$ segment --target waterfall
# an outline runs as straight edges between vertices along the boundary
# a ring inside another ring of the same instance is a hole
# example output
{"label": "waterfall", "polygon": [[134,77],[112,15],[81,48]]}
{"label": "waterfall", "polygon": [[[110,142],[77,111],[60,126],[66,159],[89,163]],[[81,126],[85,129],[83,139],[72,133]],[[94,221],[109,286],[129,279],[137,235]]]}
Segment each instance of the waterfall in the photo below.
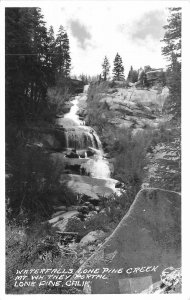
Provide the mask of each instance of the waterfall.
{"label": "waterfall", "polygon": [[[64,132],[66,144],[66,147],[70,149],[81,150],[85,150],[85,159],[88,160],[81,166],[85,171],[85,173],[95,178],[110,178],[110,170],[109,163],[103,156],[103,151],[101,142],[97,134],[94,129],[88,126],[83,125],[84,121],[80,120],[77,114],[78,108],[79,110],[78,104],[81,97],[87,97],[88,85],[85,85],[83,94],[80,96],[75,96],[74,100],[71,101],[72,105],[70,112],[65,114],[63,118],[59,118],[59,125],[63,126],[65,130]],[[93,154],[88,156],[87,156],[89,151]]]}
{"label": "waterfall", "polygon": [[78,114],[77,116],[78,106],[78,100],[80,96],[75,96],[75,98],[72,102],[72,106],[68,114],[67,112],[64,116],[64,119],[69,119],[73,121],[76,125],[77,126],[83,125],[83,121],[80,120]]}
{"label": "waterfall", "polygon": [[83,93],[87,93],[89,86],[90,85],[84,85]]}
{"label": "waterfall", "polygon": [[97,149],[101,149],[101,143],[96,133],[92,128],[85,126],[75,126],[77,127],[66,128],[65,133],[65,139],[67,143],[66,146],[68,148],[75,148],[76,150],[87,149],[90,147]]}

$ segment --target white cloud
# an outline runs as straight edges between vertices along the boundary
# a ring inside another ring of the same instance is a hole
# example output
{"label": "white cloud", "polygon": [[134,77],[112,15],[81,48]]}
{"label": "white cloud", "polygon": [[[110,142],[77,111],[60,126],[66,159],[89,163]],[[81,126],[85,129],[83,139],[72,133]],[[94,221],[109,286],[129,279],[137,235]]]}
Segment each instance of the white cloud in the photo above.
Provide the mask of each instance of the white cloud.
{"label": "white cloud", "polygon": [[[163,26],[166,22],[166,11],[164,7],[164,3],[160,3],[155,2],[153,7],[152,2],[106,1],[62,1],[61,7],[56,5],[52,6],[46,6],[42,7],[42,11],[46,20],[49,25],[53,25],[56,31],[61,23],[66,29],[69,36],[72,61],[72,74],[78,74],[83,73],[92,75],[101,73],[101,65],[105,55],[107,56],[112,66],[115,55],[117,52],[122,56],[125,69],[125,75],[127,76],[129,69],[132,64],[135,69],[148,64],[154,67],[161,67],[165,66],[166,62],[161,54],[161,46],[159,35]],[[81,27],[78,32],[73,32],[72,22],[77,20]],[[151,14],[157,17],[156,26],[151,18]],[[86,30],[87,35],[83,32],[83,36],[79,37],[81,28]],[[146,20],[148,14],[149,22],[147,26],[152,26],[152,29],[146,26]],[[143,20],[145,20],[143,29],[140,27]],[[84,42],[82,45],[79,41]],[[162,27],[157,29],[157,26]]]}
{"label": "white cloud", "polygon": [[89,40],[91,39],[91,35],[89,31],[88,32],[88,28],[81,24],[80,21],[71,19],[69,22],[69,23],[71,30],[73,36],[77,39],[79,47],[80,47],[85,50],[87,48]]}

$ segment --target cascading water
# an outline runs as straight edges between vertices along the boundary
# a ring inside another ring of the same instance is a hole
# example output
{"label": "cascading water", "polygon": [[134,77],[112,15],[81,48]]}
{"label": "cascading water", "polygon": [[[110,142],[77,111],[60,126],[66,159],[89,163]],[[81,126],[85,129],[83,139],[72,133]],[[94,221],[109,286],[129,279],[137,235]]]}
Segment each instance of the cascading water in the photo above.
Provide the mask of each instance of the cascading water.
{"label": "cascading water", "polygon": [[98,154],[94,155],[93,159],[90,159],[83,165],[85,169],[92,177],[101,178],[110,178],[110,170],[108,161],[105,160],[102,156],[102,154]]}
{"label": "cascading water", "polygon": [[58,124],[63,126],[65,130],[66,147],[71,149],[80,150],[86,150],[85,157],[87,157],[87,151],[90,147],[95,150],[95,154],[88,159],[88,161],[83,164],[83,168],[85,169],[86,173],[92,177],[99,178],[110,178],[110,170],[108,161],[103,157],[103,152],[101,142],[95,130],[88,126],[85,126],[83,120],[81,120],[77,114],[78,108],[79,110],[78,104],[81,97],[87,97],[86,95],[88,88],[87,84],[84,88],[84,92],[80,97],[79,95],[74,97],[74,100],[72,100],[72,106],[69,113],[66,113],[63,118],[59,118]]}
{"label": "cascading water", "polygon": [[104,155],[101,142],[97,134],[94,129],[85,125],[84,121],[77,114],[81,107],[85,108],[87,95],[88,86],[85,86],[83,93],[75,97],[71,102],[72,106],[69,113],[66,114],[62,117],[57,119],[57,124],[62,127],[61,133],[64,134],[64,152],[59,154],[58,160],[59,158],[64,164],[64,170],[69,177],[62,176],[61,183],[66,181],[69,188],[79,195],[79,194],[83,194],[92,199],[98,199],[99,195],[108,196],[113,193],[120,194],[120,190],[114,186],[119,182],[116,180],[111,178],[110,166],[108,160],[104,158]]}
{"label": "cascading water", "polygon": [[70,119],[74,121],[76,125],[77,126],[84,125],[84,121],[80,120],[78,114],[77,116],[78,107],[78,103],[80,96],[75,96],[75,98],[72,102],[73,105],[72,106],[69,112],[64,115],[64,119]]}
{"label": "cascading water", "polygon": [[97,135],[93,129],[89,127],[85,126],[73,126],[75,127],[70,127],[65,129],[65,139],[67,144],[66,145],[67,148],[73,148],[77,150],[86,149],[89,147],[92,147],[96,149],[101,149],[101,143]]}

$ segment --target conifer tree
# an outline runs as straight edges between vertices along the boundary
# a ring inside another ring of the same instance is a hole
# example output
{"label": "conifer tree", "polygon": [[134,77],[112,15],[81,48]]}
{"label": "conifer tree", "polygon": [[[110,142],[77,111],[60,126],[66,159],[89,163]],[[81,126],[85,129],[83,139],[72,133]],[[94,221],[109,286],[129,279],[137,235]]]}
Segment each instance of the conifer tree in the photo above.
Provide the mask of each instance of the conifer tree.
{"label": "conifer tree", "polygon": [[127,80],[132,83],[134,83],[138,81],[138,72],[136,70],[135,71],[131,65],[131,68],[128,74]]}
{"label": "conifer tree", "polygon": [[175,55],[179,62],[180,61],[181,55],[181,8],[169,8],[169,16],[167,20],[168,24],[164,26],[165,32],[164,39],[162,40],[166,45],[162,47],[162,54],[167,58],[169,62],[172,62],[173,52]]}
{"label": "conifer tree", "polygon": [[53,68],[55,55],[55,39],[53,26],[50,26],[49,30],[47,34],[48,38],[48,51],[47,56],[48,54],[48,60],[49,66]]}
{"label": "conifer tree", "polygon": [[168,68],[166,74],[166,84],[168,85],[170,92],[170,99],[168,107],[168,110],[172,113],[174,117],[178,118],[181,114],[181,8],[169,8],[168,24],[164,26],[165,32],[164,39],[161,41],[165,43],[165,45],[162,49],[162,54],[166,57],[169,62]]}
{"label": "conifer tree", "polygon": [[102,70],[103,79],[106,81],[108,78],[110,69],[110,65],[107,57],[105,55],[104,61],[102,65],[103,71]]}
{"label": "conifer tree", "polygon": [[46,100],[47,82],[46,56],[47,48],[47,33],[43,17],[39,8],[20,8],[17,7],[13,8],[6,8],[5,15],[5,24],[6,28],[5,33],[5,44],[6,48],[5,65],[6,87],[5,91],[6,93],[6,121],[16,122],[18,126],[22,125],[26,120],[38,117],[41,110]]}
{"label": "conifer tree", "polygon": [[55,62],[57,72],[62,75],[66,78],[69,77],[70,73],[71,66],[70,49],[68,36],[62,25],[61,25],[58,32],[55,45],[56,53],[56,60],[55,58],[56,64]]}
{"label": "conifer tree", "polygon": [[55,85],[55,70],[56,72],[55,63],[56,62],[55,57],[56,53],[55,52],[55,39],[53,26],[50,26],[49,30],[47,33],[47,45],[46,62],[48,70],[48,82],[49,86]]}
{"label": "conifer tree", "polygon": [[124,79],[124,69],[122,60],[121,56],[117,53],[114,60],[113,76],[113,79],[119,81],[123,81]]}

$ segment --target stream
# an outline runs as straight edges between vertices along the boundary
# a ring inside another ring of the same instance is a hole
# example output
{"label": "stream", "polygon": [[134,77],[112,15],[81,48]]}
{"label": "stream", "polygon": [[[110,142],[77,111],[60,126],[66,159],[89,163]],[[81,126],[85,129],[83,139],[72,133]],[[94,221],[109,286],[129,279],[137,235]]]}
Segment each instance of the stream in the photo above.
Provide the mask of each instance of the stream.
{"label": "stream", "polygon": [[85,187],[87,190],[88,195],[89,186],[86,185],[91,185],[92,187],[91,191],[102,195],[114,193],[119,193],[119,189],[115,188],[115,186],[118,181],[111,178],[111,169],[108,160],[104,157],[104,153],[101,142],[97,134],[93,128],[86,126],[84,121],[77,113],[79,109],[79,105],[81,98],[84,102],[87,98],[88,85],[84,87],[84,92],[76,96],[71,100],[72,106],[69,112],[62,117],[57,119],[57,125],[64,127],[65,132],[67,151],[71,152],[65,156],[70,159],[69,160],[71,164],[80,163],[80,175],[70,174],[71,181],[69,186],[76,191],[83,194]]}

